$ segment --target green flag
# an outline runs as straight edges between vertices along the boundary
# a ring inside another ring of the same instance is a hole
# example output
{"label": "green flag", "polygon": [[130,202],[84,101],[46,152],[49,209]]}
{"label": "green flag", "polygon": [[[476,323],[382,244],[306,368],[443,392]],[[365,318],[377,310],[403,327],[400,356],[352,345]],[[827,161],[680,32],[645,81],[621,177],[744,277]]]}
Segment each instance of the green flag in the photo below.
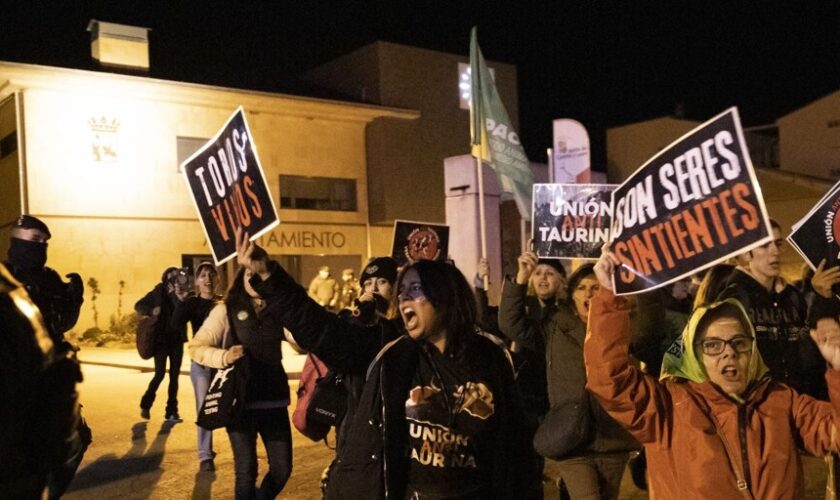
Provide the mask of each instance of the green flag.
{"label": "green flag", "polygon": [[471,119],[472,155],[489,164],[495,172],[503,190],[513,194],[522,219],[530,220],[533,177],[528,159],[514,130],[477,43],[477,29],[473,26],[471,34],[470,54],[471,88]]}

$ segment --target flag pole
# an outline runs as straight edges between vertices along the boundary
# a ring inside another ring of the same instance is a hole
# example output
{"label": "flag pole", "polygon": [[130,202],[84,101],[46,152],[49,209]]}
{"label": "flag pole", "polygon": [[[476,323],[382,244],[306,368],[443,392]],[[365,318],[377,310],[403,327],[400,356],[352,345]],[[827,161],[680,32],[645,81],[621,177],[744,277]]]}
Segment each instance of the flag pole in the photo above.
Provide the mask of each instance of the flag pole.
{"label": "flag pole", "polygon": [[[481,259],[487,259],[487,254],[486,221],[485,212],[484,186],[483,175],[483,166],[481,158],[477,157],[475,159],[476,163],[478,190],[479,216],[481,255]],[[484,290],[489,292],[489,276],[485,275],[483,279]]]}

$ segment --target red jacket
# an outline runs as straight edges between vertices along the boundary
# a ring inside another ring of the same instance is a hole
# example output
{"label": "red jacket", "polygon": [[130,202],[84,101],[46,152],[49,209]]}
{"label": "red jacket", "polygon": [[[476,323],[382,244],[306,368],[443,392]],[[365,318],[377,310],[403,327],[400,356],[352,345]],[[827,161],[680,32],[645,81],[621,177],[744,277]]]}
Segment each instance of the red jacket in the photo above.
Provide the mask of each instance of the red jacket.
{"label": "red jacket", "polygon": [[838,449],[835,424],[840,415],[840,371],[829,369],[826,373],[831,403],[816,400],[766,377],[753,384],[744,397],[745,403],[738,403],[708,382],[697,383],[675,378],[659,381],[632,366],[627,355],[630,324],[628,301],[602,288],[591,304],[584,354],[587,371],[587,387],[612,417],[626,427],[646,448],[651,499],[799,499],[804,497],[802,465],[797,452],[798,446],[819,457]]}

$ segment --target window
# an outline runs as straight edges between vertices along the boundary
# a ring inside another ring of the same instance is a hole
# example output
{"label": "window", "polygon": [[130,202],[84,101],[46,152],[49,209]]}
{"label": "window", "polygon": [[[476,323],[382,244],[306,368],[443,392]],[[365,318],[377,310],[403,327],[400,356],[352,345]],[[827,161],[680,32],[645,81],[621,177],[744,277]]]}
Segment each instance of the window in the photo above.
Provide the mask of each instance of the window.
{"label": "window", "polygon": [[178,173],[182,173],[181,164],[202,147],[210,140],[206,138],[182,137],[177,137],[177,169]]}
{"label": "window", "polygon": [[1,139],[0,140],[0,159],[9,156],[17,150],[17,138],[16,131],[13,131]]}
{"label": "window", "polygon": [[357,211],[356,186],[356,180],[350,179],[280,175],[280,191],[281,207],[291,209],[320,210]]}

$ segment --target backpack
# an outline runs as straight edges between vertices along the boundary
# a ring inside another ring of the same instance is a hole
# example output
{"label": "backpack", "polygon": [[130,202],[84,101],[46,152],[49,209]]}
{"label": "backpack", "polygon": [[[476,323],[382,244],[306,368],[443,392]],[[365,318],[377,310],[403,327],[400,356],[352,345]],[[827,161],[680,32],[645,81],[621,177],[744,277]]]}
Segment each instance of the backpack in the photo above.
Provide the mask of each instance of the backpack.
{"label": "backpack", "polygon": [[158,318],[157,314],[152,316],[143,315],[138,319],[136,334],[136,345],[138,353],[143,360],[153,358],[155,351],[155,329]]}
{"label": "backpack", "polygon": [[324,440],[329,432],[330,427],[338,426],[346,411],[347,390],[344,384],[342,375],[330,369],[316,355],[309,353],[304,363],[299,382],[297,394],[297,403],[292,416],[292,421],[295,428],[304,435],[314,441]]}

